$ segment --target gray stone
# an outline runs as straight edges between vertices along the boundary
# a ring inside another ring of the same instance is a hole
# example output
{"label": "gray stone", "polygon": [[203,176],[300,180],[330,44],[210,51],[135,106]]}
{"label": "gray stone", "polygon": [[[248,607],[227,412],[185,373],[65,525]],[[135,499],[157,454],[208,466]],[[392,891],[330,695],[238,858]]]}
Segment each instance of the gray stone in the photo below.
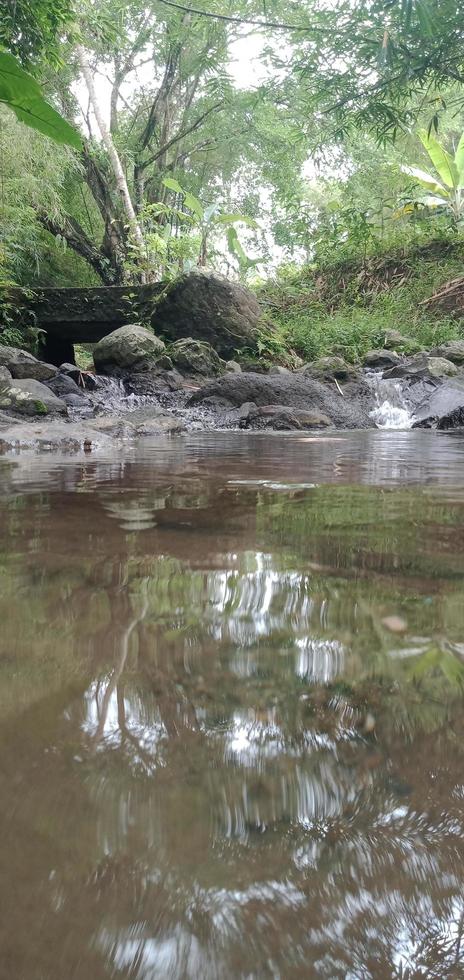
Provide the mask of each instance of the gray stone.
{"label": "gray stone", "polygon": [[223,371],[224,363],[209,343],[204,342],[190,338],[186,338],[173,343],[169,349],[169,356],[176,368],[183,374],[191,376],[214,377]]}
{"label": "gray stone", "polygon": [[72,364],[64,363],[59,368],[60,375],[65,375],[73,380],[79,388],[80,388],[90,391],[96,390],[98,386],[98,380],[92,372],[82,370],[77,366]]}
{"label": "gray stone", "polygon": [[273,364],[269,369],[269,374],[290,374],[292,373],[289,368],[285,367],[281,364]]}
{"label": "gray stone", "polygon": [[12,379],[12,376],[10,372],[6,367],[2,366],[0,366],[0,384],[3,382],[9,383]]}
{"label": "gray stone", "polygon": [[401,356],[395,352],[383,349],[369,351],[363,359],[363,365],[368,368],[377,369],[386,369],[394,366],[401,362]]}
{"label": "gray stone", "polygon": [[390,350],[411,353],[417,352],[421,349],[421,345],[412,338],[402,335],[401,332],[395,329],[388,329],[385,331],[384,342],[384,347]]}
{"label": "gray stone", "polygon": [[0,366],[7,368],[13,378],[21,379],[30,378],[39,381],[46,381],[53,377],[56,373],[57,369],[54,365],[47,364],[39,360],[26,351],[12,347],[0,345]]}
{"label": "gray stone", "polygon": [[464,365],[464,340],[451,340],[437,347],[430,352],[432,356],[437,357],[444,358],[459,366]]}
{"label": "gray stone", "polygon": [[337,355],[321,357],[304,365],[300,368],[298,373],[304,374],[305,376],[319,380],[331,380],[335,379],[341,381],[353,380],[359,376],[359,372],[357,368],[347,362],[341,357]]}
{"label": "gray stone", "polygon": [[225,371],[232,373],[241,373],[242,369],[239,363],[233,360],[228,360],[225,365]]}
{"label": "gray stone", "polygon": [[273,376],[244,372],[240,375],[225,374],[221,377],[209,382],[192,395],[189,401],[189,405],[210,404],[213,398],[224,406],[239,407],[248,402],[253,402],[258,406],[279,405],[325,414],[332,424],[341,428],[371,428],[373,424],[369,416],[369,410],[373,404],[363,390],[362,397],[343,397],[333,384],[327,385],[298,373],[286,376],[278,375]]}
{"label": "gray stone", "polygon": [[174,434],[185,431],[185,423],[180,419],[168,413],[161,413],[145,421],[136,426],[136,433],[140,436],[148,436],[164,434]]}
{"label": "gray stone", "polygon": [[414,411],[416,422],[414,427],[430,427],[436,425],[439,421],[464,408],[464,379],[455,378],[445,382],[428,393],[417,406]]}
{"label": "gray stone", "polygon": [[431,357],[424,353],[421,353],[409,358],[405,358],[398,364],[384,372],[383,377],[389,379],[403,378],[416,379],[434,378],[435,379],[450,377],[457,373],[457,368],[453,363],[442,358]]}
{"label": "gray stone", "polygon": [[332,423],[328,416],[315,410],[308,410],[279,405],[260,406],[253,412],[249,412],[247,418],[247,427],[258,429],[267,428],[282,431],[317,429],[329,427]]}
{"label": "gray stone", "polygon": [[261,309],[255,296],[243,286],[215,273],[202,270],[195,270],[175,281],[157,304],[151,321],[156,331],[172,341],[186,337],[209,342],[223,358],[232,358],[237,350],[246,348],[256,352],[258,341],[258,325],[261,315]]}
{"label": "gray stone", "polygon": [[0,388],[0,409],[10,411],[20,415],[39,416],[62,414],[67,414],[67,405],[43,384],[35,379],[13,379],[11,383],[3,382]]}
{"label": "gray stone", "polygon": [[104,374],[119,374],[126,372],[146,371],[166,349],[164,343],[149,330],[137,324],[130,324],[119,328],[106,336],[94,347],[93,356],[96,369]]}
{"label": "gray stone", "polygon": [[59,397],[63,398],[66,395],[74,395],[80,397],[85,397],[83,391],[71,377],[64,374],[58,373],[57,376],[46,383],[46,387]]}

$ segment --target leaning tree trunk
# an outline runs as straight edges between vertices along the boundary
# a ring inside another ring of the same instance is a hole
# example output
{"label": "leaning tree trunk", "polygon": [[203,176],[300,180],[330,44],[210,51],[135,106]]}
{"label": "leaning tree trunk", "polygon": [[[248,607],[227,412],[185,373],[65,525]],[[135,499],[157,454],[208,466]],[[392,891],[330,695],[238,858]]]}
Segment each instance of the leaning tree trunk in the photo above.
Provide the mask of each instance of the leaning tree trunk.
{"label": "leaning tree trunk", "polygon": [[95,116],[102,141],[106,149],[113,171],[117,187],[121,197],[130,229],[137,243],[141,249],[145,246],[142,231],[133,206],[126,179],[119,156],[103,114],[96,91],[90,66],[83,46],[79,44],[76,48],[77,57],[88,90],[90,102]]}

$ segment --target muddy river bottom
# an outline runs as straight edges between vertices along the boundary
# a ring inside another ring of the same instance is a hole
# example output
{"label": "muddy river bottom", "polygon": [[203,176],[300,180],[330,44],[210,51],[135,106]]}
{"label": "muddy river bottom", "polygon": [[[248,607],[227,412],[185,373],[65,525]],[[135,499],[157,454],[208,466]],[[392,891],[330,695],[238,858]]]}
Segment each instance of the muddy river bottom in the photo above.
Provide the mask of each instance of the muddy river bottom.
{"label": "muddy river bottom", "polygon": [[0,974],[1,980],[251,980],[255,978],[373,980],[464,977],[464,434],[369,431],[318,436],[223,433],[192,435],[73,455],[22,452],[0,458]]}

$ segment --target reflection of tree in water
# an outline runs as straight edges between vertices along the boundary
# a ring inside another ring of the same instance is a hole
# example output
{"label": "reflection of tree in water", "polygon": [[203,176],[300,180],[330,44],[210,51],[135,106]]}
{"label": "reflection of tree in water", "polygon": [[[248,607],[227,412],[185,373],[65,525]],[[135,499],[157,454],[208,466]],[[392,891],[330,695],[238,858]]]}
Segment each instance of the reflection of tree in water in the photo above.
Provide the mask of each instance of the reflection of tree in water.
{"label": "reflection of tree in water", "polygon": [[[430,527],[426,548],[417,538],[410,560],[391,537],[392,505],[363,499],[365,551],[354,549],[357,502],[329,498],[316,506],[311,495],[297,494],[285,505],[262,493],[203,493],[197,535],[195,497],[165,495],[154,524],[141,535],[127,533],[128,512],[96,506],[73,498],[75,518],[63,510],[63,529],[71,527],[72,546],[60,547],[60,509],[44,500],[34,515],[36,548],[24,514],[18,533],[29,549],[9,563],[0,652],[12,653],[27,692],[2,724],[1,819],[6,906],[2,932],[14,976],[23,974],[32,948],[44,977],[157,977],[276,976],[367,977],[458,976],[461,968],[463,741],[461,698],[462,584],[452,554],[440,552]],[[388,633],[381,619],[399,605],[409,624],[404,636]],[[375,576],[358,575],[361,554],[368,554]],[[61,672],[51,695],[45,693],[52,673]],[[10,693],[17,697],[14,678],[4,674]],[[108,523],[112,528],[113,555],[108,559]],[[19,958],[17,940],[19,928],[26,948]],[[402,597],[397,582],[414,584]],[[374,731],[365,723],[368,713],[375,717]],[[435,571],[428,559],[437,548]],[[416,520],[427,521],[427,506]]]}

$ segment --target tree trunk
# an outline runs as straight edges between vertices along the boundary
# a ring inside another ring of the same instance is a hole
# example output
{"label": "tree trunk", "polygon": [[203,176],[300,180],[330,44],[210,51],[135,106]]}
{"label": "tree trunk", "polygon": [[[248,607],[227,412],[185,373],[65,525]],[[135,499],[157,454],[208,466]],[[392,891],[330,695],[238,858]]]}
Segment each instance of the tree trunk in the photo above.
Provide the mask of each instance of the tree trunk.
{"label": "tree trunk", "polygon": [[91,69],[83,46],[79,44],[76,48],[77,57],[89,93],[89,97],[101,137],[109,158],[113,171],[117,188],[120,194],[130,229],[137,243],[141,249],[145,246],[142,231],[137,219],[120,159],[104,117],[97,95]]}

